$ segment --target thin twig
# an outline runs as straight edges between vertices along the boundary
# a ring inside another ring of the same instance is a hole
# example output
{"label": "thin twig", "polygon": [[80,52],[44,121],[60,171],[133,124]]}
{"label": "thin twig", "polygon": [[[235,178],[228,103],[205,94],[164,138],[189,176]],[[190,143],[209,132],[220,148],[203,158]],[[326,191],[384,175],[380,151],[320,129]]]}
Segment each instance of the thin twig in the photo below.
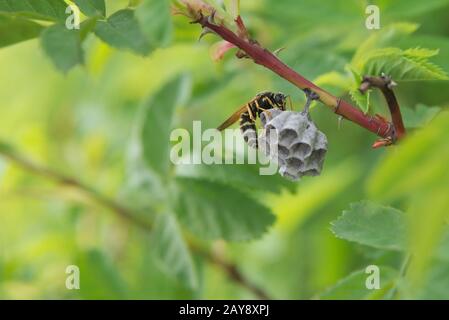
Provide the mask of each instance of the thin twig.
{"label": "thin twig", "polygon": [[393,90],[393,88],[397,84],[389,77],[383,75],[379,77],[375,76],[365,76],[359,89],[363,93],[373,87],[380,90],[384,96],[390,111],[392,121],[394,126],[394,130],[389,138],[391,139],[393,144],[397,140],[402,138],[406,133],[399,105]]}
{"label": "thin twig", "polygon": [[[392,127],[390,123],[381,117],[371,117],[342,99],[336,97],[311,82],[299,74],[281,61],[272,53],[258,44],[257,41],[247,40],[241,37],[222,24],[217,24],[214,22],[213,15],[208,17],[204,16],[200,13],[198,18],[194,23],[199,23],[202,27],[212,31],[223,39],[235,45],[256,63],[272,71],[302,90],[309,89],[314,92],[319,96],[319,100],[325,105],[331,108],[337,114],[357,124],[383,138],[389,138],[392,134]],[[244,23],[240,19],[239,24]]]}
{"label": "thin twig", "polygon": [[[145,231],[152,231],[152,222],[142,218],[133,211],[84,183],[74,177],[69,176],[52,169],[36,163],[19,153],[9,146],[0,142],[0,155],[12,163],[29,172],[47,179],[59,184],[72,187],[80,192],[90,199],[102,206],[108,209],[113,213]],[[269,299],[269,297],[265,292],[250,281],[239,271],[236,265],[221,258],[216,255],[211,251],[206,250],[199,246],[189,243],[189,248],[196,254],[200,255],[208,261],[216,265],[233,281],[242,287],[253,293],[258,299]]]}
{"label": "thin twig", "polygon": [[236,23],[239,35],[242,38],[249,40],[249,34],[245,24],[244,24],[243,20],[239,14],[235,20],[235,24]]}
{"label": "thin twig", "polygon": [[399,272],[398,277],[394,286],[389,294],[390,298],[396,298],[398,294],[399,290],[398,289],[399,281],[403,280],[405,277],[412,258],[412,256],[410,253],[406,253],[402,262]]}
{"label": "thin twig", "polygon": [[14,163],[27,171],[51,180],[59,184],[72,187],[76,189],[92,200],[116,213],[120,217],[146,229],[151,229],[151,224],[147,220],[141,219],[138,215],[134,214],[127,208],[100,193],[77,179],[38,164],[28,159],[11,148],[1,148],[0,153],[4,158]]}
{"label": "thin twig", "polygon": [[231,263],[227,261],[220,255],[216,253],[212,250],[207,250],[197,245],[190,241],[189,247],[196,253],[202,256],[208,261],[213,264],[224,270],[228,277],[234,282],[239,284],[246,289],[254,294],[258,299],[265,300],[271,300],[271,299],[267,292],[261,288],[256,285],[244,276],[235,264]]}

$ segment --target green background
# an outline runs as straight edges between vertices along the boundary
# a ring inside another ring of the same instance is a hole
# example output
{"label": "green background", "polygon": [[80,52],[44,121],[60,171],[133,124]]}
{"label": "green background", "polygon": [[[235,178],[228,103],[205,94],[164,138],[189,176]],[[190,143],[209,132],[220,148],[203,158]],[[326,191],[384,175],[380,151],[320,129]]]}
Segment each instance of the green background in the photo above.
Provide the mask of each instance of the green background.
{"label": "green background", "polygon": [[[96,26],[77,36],[54,25],[54,20],[5,11],[6,1],[0,3],[0,154],[10,154],[9,148],[44,167],[72,176],[133,211],[139,218],[153,225],[150,231],[142,229],[74,187],[56,182],[21,166],[0,156],[0,298],[125,299],[256,299],[254,292],[229,278],[223,268],[201,255],[202,250],[236,265],[245,278],[275,299],[449,298],[449,243],[444,236],[449,209],[449,119],[447,112],[449,98],[448,81],[398,81],[396,92],[411,134],[400,146],[371,150],[375,135],[345,120],[341,121],[326,107],[318,103],[312,110],[312,118],[329,139],[329,148],[322,175],[291,183],[278,177],[261,177],[254,166],[229,166],[175,169],[167,160],[168,136],[172,128],[192,129],[192,120],[202,120],[202,128],[213,128],[261,90],[282,91],[292,96],[296,110],[305,102],[302,93],[293,86],[249,60],[237,60],[230,52],[218,63],[209,57],[218,38],[210,34],[198,43],[200,28],[181,15],[171,17],[164,1],[142,1],[136,21],[103,21],[102,12],[87,8],[81,11],[97,20]],[[331,92],[349,101],[350,77],[345,67],[365,40],[375,32],[364,28],[368,1],[241,0],[241,12],[253,37],[270,50],[285,47],[279,57],[310,80],[316,80]],[[384,0],[372,2],[381,8],[381,30],[397,22],[415,23],[420,26],[413,34],[401,34],[389,46],[404,48],[422,47],[441,50],[431,61],[449,71],[449,0],[414,1]],[[365,290],[366,266],[381,265],[381,290]],[[80,290],[66,290],[66,266],[77,265],[80,269]],[[106,17],[129,6],[129,0],[106,0]],[[381,96],[373,91],[371,112],[388,115]],[[319,77],[330,73],[340,81],[326,81]],[[334,222],[345,209],[349,210],[340,223]],[[40,26],[23,26],[36,18]],[[38,39],[5,46],[34,36]],[[131,1],[132,9],[141,1]]]}

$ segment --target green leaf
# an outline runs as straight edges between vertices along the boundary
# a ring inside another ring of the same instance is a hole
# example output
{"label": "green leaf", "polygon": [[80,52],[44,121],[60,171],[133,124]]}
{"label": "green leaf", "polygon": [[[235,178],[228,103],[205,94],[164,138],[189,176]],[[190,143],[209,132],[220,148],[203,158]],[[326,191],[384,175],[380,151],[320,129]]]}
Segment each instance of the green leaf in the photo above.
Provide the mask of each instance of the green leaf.
{"label": "green leaf", "polygon": [[428,61],[428,59],[438,53],[438,50],[433,50],[417,48],[403,50],[396,48],[385,48],[372,51],[368,56],[366,56],[363,65],[363,70],[360,74],[375,76],[384,73],[390,76],[396,81],[438,80],[447,80],[449,79],[445,71],[444,71],[438,66]]}
{"label": "green leaf", "polygon": [[396,44],[395,43],[399,40],[415,32],[418,28],[418,24],[406,23],[397,23],[386,26],[378,31],[371,31],[371,35],[363,42],[359,46],[351,62],[351,66],[357,70],[361,70],[366,60],[366,57],[371,54],[375,50],[381,48],[389,47]]}
{"label": "green leaf", "polygon": [[44,50],[57,68],[65,73],[75,66],[84,62],[84,54],[81,43],[80,31],[75,29],[71,30],[67,29],[64,25],[56,24],[44,30],[41,35],[41,44]]}
{"label": "green leaf", "polygon": [[315,78],[313,82],[319,86],[327,87],[328,88],[333,88],[329,91],[335,91],[337,90],[341,92],[341,94],[350,90],[353,83],[352,79],[345,74],[336,71],[332,71],[322,74]]}
{"label": "green leaf", "polygon": [[389,291],[395,284],[396,279],[398,275],[397,271],[388,266],[379,266],[380,285],[380,289],[367,289],[366,285],[366,281],[370,274],[366,273],[364,269],[356,271],[340,281],[334,286],[330,288],[323,293],[319,295],[319,298],[325,300],[359,300],[363,299],[367,300],[376,299],[381,299],[385,298]]}
{"label": "green leaf", "polygon": [[349,92],[350,96],[356,104],[364,113],[368,113],[370,108],[370,90],[369,90],[363,94],[357,87],[352,89]]}
{"label": "green leaf", "polygon": [[150,51],[150,45],[141,29],[139,24],[135,16],[134,10],[125,9],[116,12],[107,19],[107,21],[98,21],[95,28],[95,34],[102,40],[108,44],[119,49],[128,49],[136,53],[143,55],[147,55]]}
{"label": "green leaf", "polygon": [[279,193],[285,188],[293,190],[295,185],[294,184],[278,175],[263,176],[259,174],[259,166],[257,165],[244,164],[234,165],[217,165],[195,164],[181,164],[176,166],[176,172],[177,176],[182,177],[200,178],[214,182],[218,182],[235,186],[245,189],[252,192],[255,191]]}
{"label": "green leaf", "polygon": [[[325,203],[329,203],[338,198],[350,187],[354,184],[361,175],[363,170],[361,164],[353,158],[348,158],[342,161],[334,168],[328,168],[324,174],[318,179],[312,179],[302,182],[294,193],[288,193],[284,192],[279,196],[265,197],[267,205],[275,212],[277,217],[276,226],[281,230],[288,232],[297,232],[298,228],[306,221],[312,220],[311,216],[318,213]],[[333,238],[330,234],[328,238]]]}
{"label": "green leaf", "polygon": [[449,285],[449,229],[445,226],[443,233],[442,241],[441,241],[436,249],[435,254],[430,264],[429,269],[421,288],[417,295],[417,299],[449,299],[449,293],[447,289]]}
{"label": "green leaf", "polygon": [[360,201],[362,202],[352,203],[349,210],[345,210],[341,216],[336,220],[332,222],[332,232],[339,238],[377,248],[391,250],[403,250],[406,244],[406,221],[403,213],[396,209],[379,205],[375,203],[366,201]]}
{"label": "green leaf", "polygon": [[225,0],[224,2],[226,10],[226,12],[230,14],[233,19],[236,19],[240,14],[240,0]]}
{"label": "green leaf", "polygon": [[446,260],[433,259],[426,280],[418,294],[416,299],[421,300],[429,299],[436,300],[445,300],[449,299],[449,293],[447,289],[449,286],[449,262]]}
{"label": "green leaf", "polygon": [[80,35],[81,41],[84,41],[87,37],[94,29],[97,22],[97,18],[89,18],[85,20],[80,24]]}
{"label": "green leaf", "polygon": [[359,88],[361,84],[362,80],[362,75],[355,70],[351,65],[347,65],[347,70],[349,70],[353,77],[353,81],[349,94],[352,99],[361,110],[365,113],[369,112],[370,106],[370,90],[364,93],[360,92]]}
{"label": "green leaf", "polygon": [[422,48],[414,48],[403,50],[391,46],[397,45],[398,41],[414,32],[419,27],[415,24],[405,23],[396,23],[383,28],[379,31],[375,32],[362,43],[356,52],[351,62],[351,67],[362,75],[380,75],[384,73],[391,76],[397,81],[436,80],[448,80],[447,74],[438,66],[428,61],[429,58],[438,54],[438,50],[433,50]]}
{"label": "green leaf", "polygon": [[441,111],[441,107],[429,107],[423,104],[419,104],[414,108],[403,108],[401,111],[406,128],[418,128],[422,127],[426,125]]}
{"label": "green leaf", "polygon": [[369,179],[368,190],[371,196],[383,199],[396,199],[408,202],[407,218],[409,227],[409,243],[410,251],[414,254],[407,272],[410,296],[415,297],[424,283],[433,254],[437,249],[444,232],[443,228],[448,218],[449,198],[449,172],[446,167],[449,162],[449,149],[447,145],[447,138],[449,134],[449,112],[442,112],[427,126],[409,135],[397,149],[382,161]]}
{"label": "green leaf", "polygon": [[106,8],[105,1],[103,0],[74,0],[75,3],[86,16],[93,17],[98,17],[96,16],[105,17],[106,15]]}
{"label": "green leaf", "polygon": [[142,4],[136,9],[136,16],[145,35],[153,50],[158,47],[165,46],[171,41],[173,30],[173,28],[170,11],[170,3],[166,0],[144,0]]}
{"label": "green leaf", "polygon": [[141,142],[144,160],[147,166],[162,176],[166,176],[170,166],[169,155],[170,139],[170,135],[174,111],[182,96],[185,82],[183,77],[177,77],[163,86],[143,107],[142,117]]}
{"label": "green leaf", "polygon": [[449,181],[447,176],[441,176],[441,182],[436,186],[426,186],[421,190],[414,194],[410,202],[408,213],[410,229],[410,251],[414,254],[407,271],[406,277],[410,286],[409,291],[413,298],[425,284],[425,281],[433,264],[432,261],[434,256],[441,254],[441,242],[444,237],[445,225],[448,217],[449,200],[447,195],[449,194],[449,185],[442,181]]}
{"label": "green leaf", "polygon": [[67,5],[64,0],[0,0],[0,13],[10,13],[27,16],[28,17],[46,20],[51,20],[64,21],[68,17],[65,12],[67,7]]}
{"label": "green leaf", "polygon": [[84,252],[78,256],[76,265],[80,268],[80,295],[85,299],[122,299],[126,298],[126,285],[118,272],[118,270],[106,256],[98,250],[91,250]]}
{"label": "green leaf", "polygon": [[449,163],[449,148],[447,148],[447,138],[449,135],[449,112],[442,112],[436,116],[431,125],[424,128],[412,134],[399,146],[395,152],[390,154],[383,160],[372,174],[369,180],[368,187],[369,194],[374,197],[385,199],[399,198],[417,194],[432,189],[436,190],[448,186],[447,180],[443,178],[448,176],[447,164]]}
{"label": "green leaf", "polygon": [[132,8],[139,6],[142,2],[144,0],[129,0],[129,5],[127,6],[132,7],[134,7]]}
{"label": "green leaf", "polygon": [[341,56],[329,51],[324,51],[320,48],[321,49],[313,49],[304,51],[299,54],[300,58],[298,60],[298,56],[295,56],[293,64],[294,69],[297,70],[308,79],[313,79],[325,73],[336,71],[343,72],[344,68],[348,61]]}
{"label": "green leaf", "polygon": [[42,26],[34,22],[24,19],[20,17],[13,17],[4,15],[0,15],[0,48],[31,39],[35,38],[39,35],[43,28]]}
{"label": "green leaf", "polygon": [[177,185],[178,191],[175,211],[183,225],[200,237],[211,239],[222,239],[234,241],[239,241],[257,238],[267,231],[268,227],[273,224],[275,219],[270,210],[251,198],[231,187],[221,184],[199,179],[177,178]]}
{"label": "green leaf", "polygon": [[431,59],[445,70],[449,70],[449,40],[447,37],[430,35],[414,35],[411,37],[404,37],[395,43],[395,46],[405,50],[405,49],[418,46],[429,48],[439,48],[439,54]]}
{"label": "green leaf", "polygon": [[[166,189],[159,177],[154,171],[148,169],[142,161],[140,154],[137,154],[135,158],[129,159],[127,165],[126,179],[122,185],[120,192],[120,198],[123,203],[128,203],[129,208],[136,212],[140,212],[148,218],[148,212],[152,212],[155,211],[155,205],[167,201],[168,194],[167,194]],[[136,142],[132,141],[129,143],[133,144]]]}
{"label": "green leaf", "polygon": [[380,11],[391,19],[404,19],[409,17],[413,17],[427,13],[435,10],[448,4],[449,2],[448,0],[429,0],[425,1],[417,0],[383,0],[379,2]]}
{"label": "green leaf", "polygon": [[442,260],[444,260],[449,263],[449,229],[447,226],[443,232],[443,234],[442,239],[437,250],[437,252],[436,256]]}
{"label": "green leaf", "polygon": [[198,281],[196,271],[188,248],[182,236],[181,230],[175,216],[167,213],[165,214],[158,214],[155,221],[152,237],[152,242],[156,259],[161,265],[161,269],[180,281],[185,286],[193,290],[197,289],[198,285]]}
{"label": "green leaf", "polygon": [[15,152],[14,148],[8,143],[4,141],[0,140],[0,152],[7,154],[14,154]]}

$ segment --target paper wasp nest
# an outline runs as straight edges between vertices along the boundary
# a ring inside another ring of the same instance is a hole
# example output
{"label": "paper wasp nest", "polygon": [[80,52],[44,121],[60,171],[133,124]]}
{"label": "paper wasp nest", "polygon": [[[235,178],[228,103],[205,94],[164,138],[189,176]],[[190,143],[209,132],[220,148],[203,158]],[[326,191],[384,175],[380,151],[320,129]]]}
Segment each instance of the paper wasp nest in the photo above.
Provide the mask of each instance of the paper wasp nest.
{"label": "paper wasp nest", "polygon": [[277,160],[280,167],[279,172],[282,176],[293,180],[297,180],[304,176],[316,176],[320,174],[322,169],[324,160],[327,150],[327,138],[316,126],[312,121],[307,113],[301,112],[283,111],[276,109],[272,109],[264,112],[260,116],[261,122],[264,128],[259,137],[259,145],[263,152],[272,159]]}

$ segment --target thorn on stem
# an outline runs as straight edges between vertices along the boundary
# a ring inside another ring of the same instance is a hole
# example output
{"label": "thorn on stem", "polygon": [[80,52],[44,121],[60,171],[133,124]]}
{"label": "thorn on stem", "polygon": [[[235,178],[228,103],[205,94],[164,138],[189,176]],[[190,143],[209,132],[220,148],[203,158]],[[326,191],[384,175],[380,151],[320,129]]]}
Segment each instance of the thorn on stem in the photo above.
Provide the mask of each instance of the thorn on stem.
{"label": "thorn on stem", "polygon": [[190,21],[190,24],[196,24],[200,23],[204,20],[204,16],[201,10],[198,12],[198,16],[199,16],[196,20]]}
{"label": "thorn on stem", "polygon": [[343,116],[340,115],[338,118],[338,130],[342,129],[341,128],[341,124],[343,119]]}
{"label": "thorn on stem", "polygon": [[240,15],[239,14],[235,20],[235,22],[237,26],[238,31],[238,35],[242,38],[246,40],[249,40],[249,34],[247,29]]}
{"label": "thorn on stem", "polygon": [[247,53],[240,49],[235,53],[237,54],[235,54],[238,59],[249,59],[250,57]]}
{"label": "thorn on stem", "polygon": [[215,34],[215,32],[209,28],[207,27],[203,27],[200,35],[198,39],[199,42],[205,35],[210,34]]}
{"label": "thorn on stem", "polygon": [[216,10],[214,9],[208,17],[207,19],[210,24],[214,25],[216,24],[215,19],[216,14]]}
{"label": "thorn on stem", "polygon": [[284,47],[283,47],[276,49],[273,53],[274,55],[278,57],[280,52],[284,50],[285,49],[287,48]]}
{"label": "thorn on stem", "polygon": [[393,88],[397,86],[397,83],[395,81],[391,80],[390,81],[387,85],[387,88],[391,90],[393,90]]}

